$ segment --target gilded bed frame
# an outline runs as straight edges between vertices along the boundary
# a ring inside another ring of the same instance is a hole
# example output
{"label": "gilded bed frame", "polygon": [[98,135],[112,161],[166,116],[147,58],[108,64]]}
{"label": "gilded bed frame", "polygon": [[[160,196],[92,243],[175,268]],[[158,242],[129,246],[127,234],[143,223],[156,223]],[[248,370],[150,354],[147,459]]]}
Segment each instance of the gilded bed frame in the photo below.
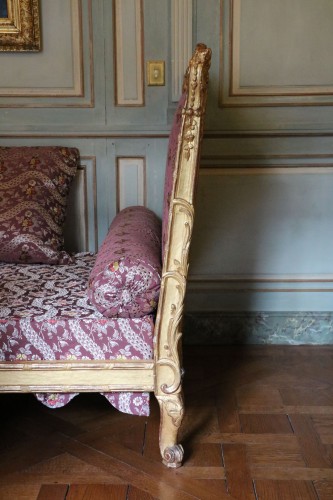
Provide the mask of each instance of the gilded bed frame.
{"label": "gilded bed frame", "polygon": [[165,247],[160,296],[155,327],[154,359],[144,360],[122,360],[100,361],[101,360],[0,362],[0,392],[109,392],[113,391],[154,392],[159,403],[161,412],[160,427],[160,449],[164,464],[170,467],[177,467],[181,465],[183,457],[183,447],[177,442],[178,431],[182,421],[184,410],[182,391],[181,342],[181,323],[183,312],[188,266],[188,256],[192,233],[194,213],[193,200],[203,127],[211,52],[204,44],[198,44],[184,78],[184,89],[189,93],[182,112],[182,120],[176,159],[173,191],[170,202],[168,239]]}

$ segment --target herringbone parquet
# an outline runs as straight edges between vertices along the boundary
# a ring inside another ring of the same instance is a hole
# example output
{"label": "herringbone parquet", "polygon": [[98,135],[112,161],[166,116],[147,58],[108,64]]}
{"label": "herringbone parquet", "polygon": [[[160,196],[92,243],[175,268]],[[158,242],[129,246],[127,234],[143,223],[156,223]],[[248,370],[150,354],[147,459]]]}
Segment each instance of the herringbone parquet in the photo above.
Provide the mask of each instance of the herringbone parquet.
{"label": "herringbone parquet", "polygon": [[333,346],[321,347],[271,346],[205,347],[184,347],[186,414],[182,430],[182,439],[186,452],[184,466],[176,471],[166,469],[161,463],[158,448],[159,412],[153,397],[151,415],[148,419],[124,415],[111,408],[105,399],[97,394],[80,395],[62,409],[48,410],[29,395],[1,395],[0,466],[0,500],[65,500],[144,499],[181,500],[186,499],[333,500]]}

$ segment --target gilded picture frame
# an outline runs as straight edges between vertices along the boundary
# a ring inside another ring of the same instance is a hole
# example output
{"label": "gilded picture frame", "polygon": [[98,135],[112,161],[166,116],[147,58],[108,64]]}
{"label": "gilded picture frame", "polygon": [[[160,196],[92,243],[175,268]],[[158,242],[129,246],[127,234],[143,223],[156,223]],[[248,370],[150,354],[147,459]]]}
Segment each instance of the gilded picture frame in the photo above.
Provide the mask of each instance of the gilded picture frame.
{"label": "gilded picture frame", "polygon": [[39,0],[0,0],[0,12],[2,17],[0,17],[0,51],[11,52],[23,52],[27,51],[32,52],[41,50],[40,22],[39,9]]}

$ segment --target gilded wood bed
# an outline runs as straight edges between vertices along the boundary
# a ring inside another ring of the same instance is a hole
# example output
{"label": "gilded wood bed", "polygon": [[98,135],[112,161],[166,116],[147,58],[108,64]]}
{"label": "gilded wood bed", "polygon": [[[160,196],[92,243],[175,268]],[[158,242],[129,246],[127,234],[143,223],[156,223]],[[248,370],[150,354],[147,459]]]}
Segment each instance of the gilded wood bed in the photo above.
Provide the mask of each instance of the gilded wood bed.
{"label": "gilded wood bed", "polygon": [[[52,356],[39,360],[37,354],[28,356],[14,351],[17,340],[10,339],[9,320],[4,312],[1,317],[0,339],[10,345],[0,359],[0,392],[28,392],[47,395],[87,392],[116,393],[154,393],[160,405],[160,447],[163,463],[169,467],[179,467],[183,459],[183,448],[178,442],[178,431],[182,421],[184,410],[182,390],[181,341],[182,334],[181,327],[188,269],[188,259],[193,225],[194,211],[193,201],[203,128],[211,52],[205,45],[199,44],[196,48],[184,78],[183,94],[179,102],[170,136],[166,176],[163,223],[161,243],[163,253],[159,295],[156,313],[149,312],[148,321],[153,317],[152,349],[149,355],[135,356],[131,359],[118,353],[113,359],[102,359],[101,355],[94,359]],[[132,312],[128,320],[125,313],[119,315],[113,312],[112,322],[118,321],[123,329],[127,320],[142,325],[143,320],[140,314],[137,320]],[[8,269],[6,287],[13,289],[18,283],[13,281],[14,268]],[[125,213],[131,215],[138,213],[145,217],[145,210],[133,207]],[[99,321],[102,326],[109,320],[110,314],[106,320],[101,312]],[[20,320],[23,330],[28,320],[21,315]],[[52,326],[57,318],[47,317],[47,323]],[[118,269],[122,256],[117,262],[113,259],[113,272],[116,263]],[[7,304],[2,310],[6,311],[14,305]],[[26,216],[25,225],[30,222]],[[45,332],[41,335],[46,338]]]}

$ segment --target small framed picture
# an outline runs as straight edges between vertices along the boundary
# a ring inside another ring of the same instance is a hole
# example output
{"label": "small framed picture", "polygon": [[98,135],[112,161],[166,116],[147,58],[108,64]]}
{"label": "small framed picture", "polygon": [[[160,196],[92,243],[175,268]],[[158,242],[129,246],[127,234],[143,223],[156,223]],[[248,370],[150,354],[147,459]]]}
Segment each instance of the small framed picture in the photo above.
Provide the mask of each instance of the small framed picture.
{"label": "small framed picture", "polygon": [[12,52],[37,51],[41,51],[39,5],[39,0],[0,0],[0,51]]}

